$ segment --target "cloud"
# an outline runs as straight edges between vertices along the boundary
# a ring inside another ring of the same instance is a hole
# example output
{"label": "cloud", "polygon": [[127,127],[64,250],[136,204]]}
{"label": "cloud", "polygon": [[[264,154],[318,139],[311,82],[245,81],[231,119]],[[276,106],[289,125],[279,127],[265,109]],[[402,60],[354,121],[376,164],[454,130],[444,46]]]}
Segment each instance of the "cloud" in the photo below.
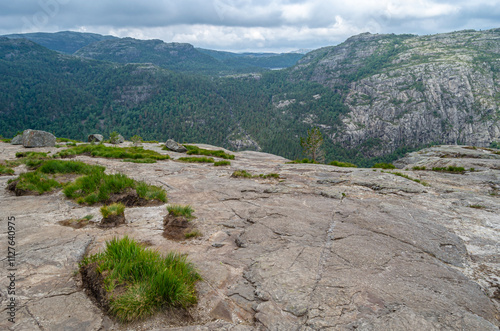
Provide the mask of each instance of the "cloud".
{"label": "cloud", "polygon": [[218,49],[239,50],[315,48],[339,43],[352,35],[360,32],[429,34],[470,28],[481,29],[500,27],[500,0],[453,1],[449,0],[353,0],[347,1],[331,0],[187,0],[182,1],[166,0],[139,1],[135,0],[103,0],[96,2],[77,0],[15,0],[0,4],[0,34],[39,31],[82,30],[99,33],[148,39],[155,38],[167,41],[180,41],[192,43],[196,46]]}

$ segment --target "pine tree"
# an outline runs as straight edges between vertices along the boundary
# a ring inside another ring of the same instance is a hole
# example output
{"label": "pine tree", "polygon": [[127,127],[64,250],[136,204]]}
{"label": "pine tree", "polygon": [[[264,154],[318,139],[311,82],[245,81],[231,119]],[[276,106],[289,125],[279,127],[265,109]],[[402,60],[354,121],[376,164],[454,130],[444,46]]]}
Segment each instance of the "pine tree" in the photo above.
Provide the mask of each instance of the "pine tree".
{"label": "pine tree", "polygon": [[312,162],[322,161],[324,157],[324,153],[321,147],[323,142],[323,138],[319,128],[315,127],[309,130],[308,131],[308,135],[306,139],[301,137],[300,142],[303,149],[304,154],[312,158]]}

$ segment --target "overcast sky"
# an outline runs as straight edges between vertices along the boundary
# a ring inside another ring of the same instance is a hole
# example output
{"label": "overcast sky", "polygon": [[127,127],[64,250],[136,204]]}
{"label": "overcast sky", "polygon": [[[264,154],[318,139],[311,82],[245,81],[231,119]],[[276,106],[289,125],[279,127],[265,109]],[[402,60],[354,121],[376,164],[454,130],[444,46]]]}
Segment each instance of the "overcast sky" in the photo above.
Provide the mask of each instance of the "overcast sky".
{"label": "overcast sky", "polygon": [[311,49],[338,44],[353,35],[364,32],[379,33],[393,33],[432,34],[467,29],[488,29],[500,27],[500,0],[312,0],[308,1],[294,0],[124,0],[117,1],[107,0],[92,1],[88,0],[12,0],[0,2],[0,34],[35,32],[52,32],[70,30],[144,39],[160,39],[166,42],[186,42],[198,47],[234,51],[272,51],[285,52],[300,49]]}

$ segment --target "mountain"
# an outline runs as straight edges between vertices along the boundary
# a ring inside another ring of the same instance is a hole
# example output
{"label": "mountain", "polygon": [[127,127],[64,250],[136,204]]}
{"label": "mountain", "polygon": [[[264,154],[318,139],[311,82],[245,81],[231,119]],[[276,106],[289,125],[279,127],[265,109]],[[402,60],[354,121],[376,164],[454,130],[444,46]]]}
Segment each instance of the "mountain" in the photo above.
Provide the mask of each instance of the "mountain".
{"label": "mountain", "polygon": [[290,67],[296,64],[303,56],[303,54],[297,53],[238,53],[227,52],[204,49],[199,48],[198,50],[213,57],[214,58],[219,60],[226,65],[236,68],[255,68],[255,67],[259,68],[278,69]]}
{"label": "mountain", "polygon": [[322,48],[308,53],[293,66],[287,69],[234,75],[235,67],[222,62],[237,59],[268,59],[274,57],[269,54],[239,54],[209,51],[210,56],[188,44],[166,43],[159,40],[142,41],[129,38],[100,41],[86,46],[72,56],[54,52],[25,39],[0,39],[0,133],[8,137],[25,128],[52,130],[56,135],[84,139],[89,133],[119,131],[127,137],[138,134],[149,140],[173,139],[213,144],[237,150],[246,149],[260,150],[293,159],[303,157],[299,138],[305,136],[310,128],[319,126],[325,138],[326,161],[339,160],[367,166],[379,161],[388,162],[410,151],[435,143],[487,146],[493,141],[500,141],[499,109],[500,29],[484,31],[462,31],[431,36],[362,34],[350,38],[340,45]]}
{"label": "mountain", "polygon": [[81,48],[97,41],[117,39],[113,36],[105,36],[98,34],[67,31],[52,33],[44,33],[40,32],[36,33],[16,34],[12,34],[3,36],[11,39],[18,38],[24,38],[32,41],[49,49],[68,54],[72,54]]}
{"label": "mountain", "polygon": [[[374,156],[388,154],[404,146],[416,147],[434,143],[463,144],[486,146],[500,137],[500,85],[500,28],[486,31],[469,30],[428,36],[398,35],[375,35],[367,33],[352,37],[340,45],[316,50],[305,55],[296,66],[289,70],[288,78],[294,81],[309,81],[318,82],[340,93],[350,112],[342,117],[342,125],[336,130],[325,130],[333,141],[348,149],[358,149],[368,156]],[[330,125],[315,121],[314,125]]]}
{"label": "mountain", "polygon": [[75,55],[82,57],[120,63],[151,63],[172,70],[182,72],[217,72],[229,69],[218,61],[210,56],[198,51],[191,44],[183,43],[166,43],[160,40],[141,40],[130,38],[119,38],[121,39],[105,40],[90,44],[78,50]]}

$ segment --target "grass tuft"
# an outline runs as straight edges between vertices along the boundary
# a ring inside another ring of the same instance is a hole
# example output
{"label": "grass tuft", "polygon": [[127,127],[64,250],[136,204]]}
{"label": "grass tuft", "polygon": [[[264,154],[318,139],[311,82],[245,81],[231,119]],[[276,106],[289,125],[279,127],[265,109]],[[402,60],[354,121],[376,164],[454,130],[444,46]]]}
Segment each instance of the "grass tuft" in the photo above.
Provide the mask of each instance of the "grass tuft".
{"label": "grass tuft", "polygon": [[167,210],[169,214],[170,215],[175,217],[182,216],[186,218],[187,219],[191,219],[195,217],[191,214],[195,211],[194,210],[190,205],[184,205],[186,206],[175,204],[167,206]]}
{"label": "grass tuft", "polygon": [[356,168],[358,167],[354,164],[346,162],[337,161],[333,161],[328,164],[330,165],[340,167],[352,167]]}
{"label": "grass tuft", "polygon": [[237,170],[233,172],[231,176],[232,177],[238,178],[239,177],[247,178],[251,178],[254,176],[245,170]]}
{"label": "grass tuft", "polygon": [[125,206],[121,203],[113,203],[113,204],[106,206],[102,206],[100,209],[101,215],[102,213],[103,218],[107,218],[113,216],[124,215]]}
{"label": "grass tuft", "polygon": [[288,164],[296,164],[307,163],[318,164],[318,162],[311,160],[307,158],[303,158],[305,159],[299,159],[288,162],[285,163]]}
{"label": "grass tuft", "polygon": [[[97,272],[103,275],[105,289],[110,298],[110,313],[123,322],[132,322],[152,315],[163,307],[171,306],[176,307],[186,307],[197,302],[194,284],[202,278],[191,263],[187,261],[186,255],[171,252],[164,256],[157,252],[143,247],[134,240],[125,237],[121,239],[114,239],[106,243],[106,248],[104,252],[95,254],[85,258],[80,265],[80,271],[83,272],[95,262]],[[117,294],[113,291],[118,287],[122,288]]]}
{"label": "grass tuft", "polygon": [[225,159],[229,159],[234,160],[235,156],[227,153],[222,150],[209,150],[200,148],[196,146],[190,145],[184,145],[187,149],[187,154],[190,155],[198,155],[213,156]]}
{"label": "grass tuft", "polygon": [[169,159],[170,157],[151,150],[146,150],[142,147],[108,147],[101,144],[96,145],[88,144],[84,144],[64,150],[58,153],[57,156],[62,157],[68,157],[74,155],[87,154],[94,157],[98,157],[122,159],[147,159],[162,160]]}
{"label": "grass tuft", "polygon": [[0,175],[12,175],[16,172],[14,170],[6,165],[2,164],[0,164]]}
{"label": "grass tuft", "polygon": [[222,160],[224,161],[220,161],[214,162],[214,166],[222,166],[231,165],[231,162],[226,160]]}
{"label": "grass tuft", "polygon": [[187,233],[185,233],[185,238],[188,239],[196,237],[198,237],[202,236],[202,233],[198,230],[194,230],[192,231],[191,231]]}
{"label": "grass tuft", "polygon": [[395,169],[396,168],[393,164],[387,163],[377,163],[373,165],[372,168],[391,169]]}
{"label": "grass tuft", "polygon": [[434,167],[433,166],[432,171],[442,172],[455,173],[459,173],[463,174],[465,172],[465,168],[463,167],[449,166],[447,167]]}
{"label": "grass tuft", "polygon": [[201,157],[181,157],[175,160],[182,162],[203,163],[213,163],[214,161],[214,159],[213,158]]}

